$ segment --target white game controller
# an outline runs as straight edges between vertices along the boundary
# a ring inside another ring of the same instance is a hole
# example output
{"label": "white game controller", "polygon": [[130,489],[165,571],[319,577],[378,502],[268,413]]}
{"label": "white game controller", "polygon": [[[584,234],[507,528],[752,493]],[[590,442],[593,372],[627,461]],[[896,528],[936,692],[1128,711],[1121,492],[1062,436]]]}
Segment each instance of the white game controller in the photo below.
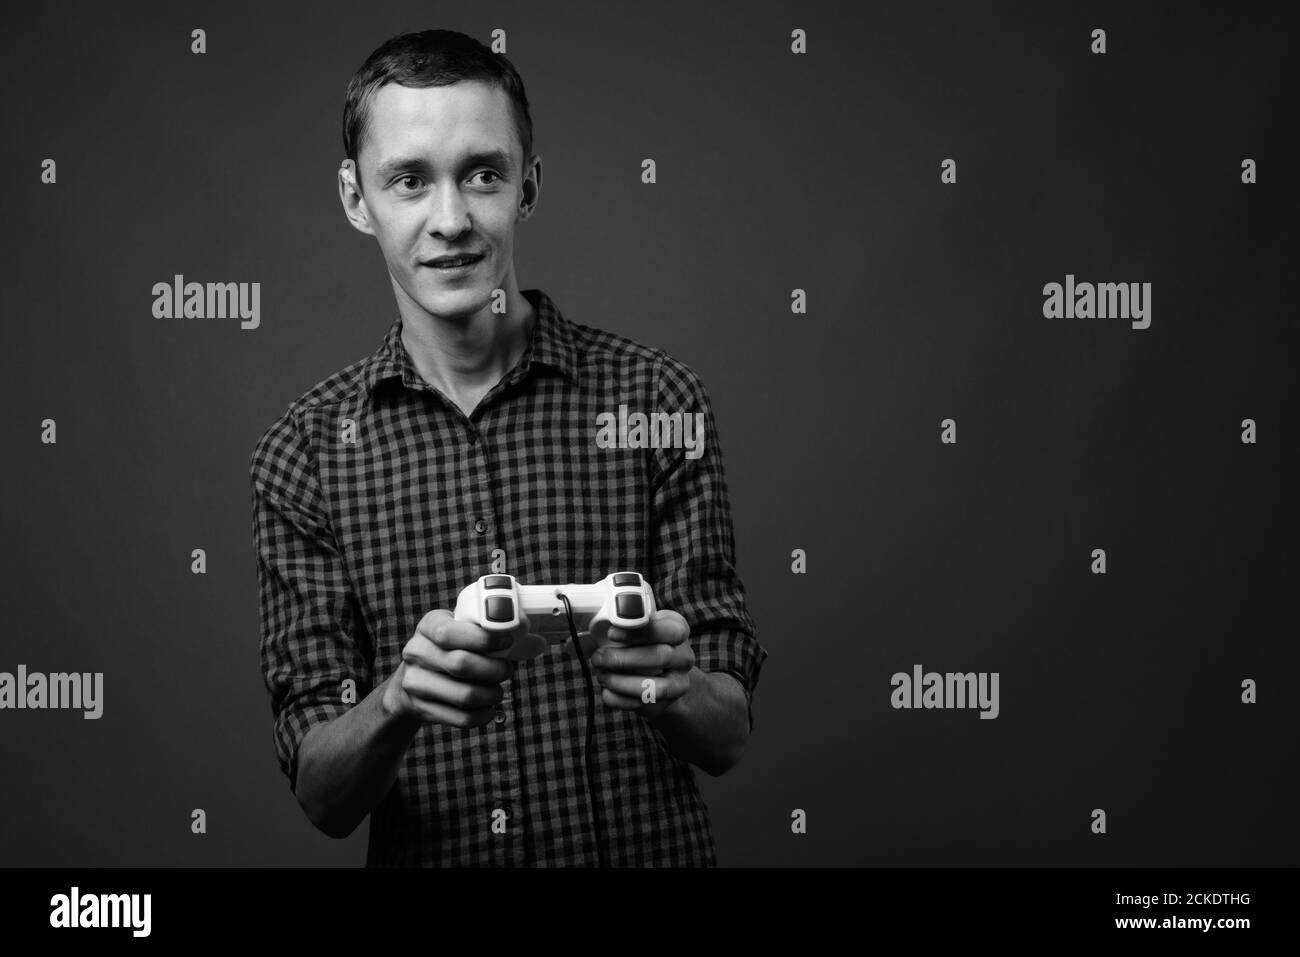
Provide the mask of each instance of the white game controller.
{"label": "white game controller", "polygon": [[597,583],[586,585],[522,585],[512,575],[492,574],[483,576],[460,592],[454,611],[454,620],[475,622],[488,631],[508,632],[520,629],[521,615],[527,616],[531,633],[517,636],[511,648],[491,655],[512,660],[525,660],[542,654],[549,645],[560,644],[571,636],[568,613],[561,594],[567,597],[585,656],[606,642],[609,627],[636,628],[647,625],[656,610],[652,588],[638,572],[613,572]]}

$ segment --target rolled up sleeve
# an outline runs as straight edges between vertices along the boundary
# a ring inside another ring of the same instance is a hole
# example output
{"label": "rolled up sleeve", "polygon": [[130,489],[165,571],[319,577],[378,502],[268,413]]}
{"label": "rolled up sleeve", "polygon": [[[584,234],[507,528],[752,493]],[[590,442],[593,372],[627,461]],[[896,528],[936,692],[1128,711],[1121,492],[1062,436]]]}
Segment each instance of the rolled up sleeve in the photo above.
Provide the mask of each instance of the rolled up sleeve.
{"label": "rolled up sleeve", "polygon": [[[749,724],[753,725],[752,699],[767,652],[757,641],[755,625],[746,607],[744,587],[735,567],[735,543],[720,446],[709,396],[697,375],[685,365],[665,354],[658,359],[656,413],[682,413],[683,427],[689,415],[694,449],[661,447],[652,451],[653,527],[651,578],[658,605],[681,613],[691,627],[691,642],[698,667],[704,672],[729,672],[744,686],[749,708]],[[696,413],[703,413],[703,435],[695,429]]]}
{"label": "rolled up sleeve", "polygon": [[274,745],[281,770],[288,776],[290,788],[296,790],[298,750],[310,728],[346,713],[353,705],[344,701],[346,679],[355,681],[355,702],[368,692],[372,672],[363,645],[363,626],[341,554],[331,530],[313,458],[291,408],[259,439],[250,462],[254,535],[260,603],[260,654],[264,683],[271,695]]}

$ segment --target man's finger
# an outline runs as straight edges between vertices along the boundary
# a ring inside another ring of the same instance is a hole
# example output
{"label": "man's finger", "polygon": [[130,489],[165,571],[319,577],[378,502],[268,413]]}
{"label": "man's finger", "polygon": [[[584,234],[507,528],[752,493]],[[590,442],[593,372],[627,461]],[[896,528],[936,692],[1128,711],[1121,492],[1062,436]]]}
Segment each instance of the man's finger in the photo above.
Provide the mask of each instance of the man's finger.
{"label": "man's finger", "polygon": [[619,694],[609,689],[602,689],[601,694],[602,701],[607,705],[622,710],[637,711],[646,706],[639,697],[630,697]]}
{"label": "man's finger", "polygon": [[688,640],[690,633],[690,628],[684,617],[675,611],[659,609],[646,625],[636,629],[629,629],[613,626],[608,630],[609,640],[627,644],[661,644],[678,645]]}
{"label": "man's finger", "polygon": [[510,679],[514,672],[514,663],[502,657],[490,657],[464,649],[442,649],[427,638],[409,643],[403,654],[403,659],[407,664],[434,671],[445,673],[461,681],[482,684],[500,683]]}
{"label": "man's finger", "polygon": [[646,717],[650,717],[661,713],[672,705],[673,701],[661,699],[652,704],[642,702],[640,698],[632,698],[618,694],[608,689],[602,689],[601,700],[607,706],[626,711],[634,712]]}
{"label": "man's finger", "polygon": [[687,671],[694,665],[694,654],[689,644],[669,645],[665,644],[643,645],[629,645],[607,644],[592,655],[592,666],[606,671],[635,674],[656,675],[666,671]]}
{"label": "man's finger", "polygon": [[599,676],[599,681],[603,688],[617,695],[636,699],[637,703],[652,703],[645,701],[646,692],[651,689],[644,683],[652,681],[654,701],[671,701],[683,695],[689,688],[689,677],[682,673],[676,672],[655,677],[649,677],[637,675],[602,672]]}
{"label": "man's finger", "polygon": [[412,697],[412,705],[425,720],[464,729],[480,727],[491,722],[495,714],[496,708],[484,708],[468,712]]}
{"label": "man's finger", "polygon": [[514,643],[514,632],[491,632],[472,622],[454,620],[449,612],[444,609],[435,609],[424,616],[417,627],[417,633],[423,635],[440,647],[449,650],[459,648],[484,654],[508,650]]}
{"label": "man's finger", "polygon": [[492,709],[503,699],[504,693],[500,684],[474,684],[462,682],[442,673],[419,668],[406,668],[403,675],[402,688],[413,701],[423,701],[467,712],[482,709]]}

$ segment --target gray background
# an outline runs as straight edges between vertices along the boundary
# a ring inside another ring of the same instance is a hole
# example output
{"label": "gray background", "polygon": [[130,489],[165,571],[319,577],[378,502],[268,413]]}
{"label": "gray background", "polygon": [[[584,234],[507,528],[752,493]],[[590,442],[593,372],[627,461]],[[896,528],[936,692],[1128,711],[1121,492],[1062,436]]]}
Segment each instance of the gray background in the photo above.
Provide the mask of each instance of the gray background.
{"label": "gray background", "polygon": [[[370,51],[395,32],[447,26],[482,38],[502,26],[529,93],[545,176],[539,213],[516,234],[519,286],[545,288],[568,317],[664,348],[700,372],[713,398],[732,496],[740,566],[769,658],[755,698],[756,729],[743,763],[719,780],[701,776],[725,865],[1296,865],[1294,542],[1294,219],[1294,37],[1252,9],[1229,5],[1200,17],[1131,4],[626,4],[41,4],[6,20],[5,139],[3,509],[5,615],[0,670],[105,671],[105,717],[87,722],[76,712],[0,711],[0,865],[361,864],[367,829],[339,843],[313,831],[275,765],[268,697],[261,683],[247,460],[258,435],[304,389],[375,349],[397,310],[378,246],[345,223],[334,185],[345,84]],[[912,667],[1001,672],[1001,716],[891,709],[889,676]],[[235,320],[154,320],[151,287],[177,273],[191,280],[262,283],[262,328],[243,332]],[[1043,319],[1041,286],[1069,272],[1084,281],[1153,282],[1153,323]],[[810,315],[789,314],[792,288],[809,290]],[[959,445],[940,445],[939,421],[957,418]],[[1092,548],[1108,549],[1109,575],[1088,573]],[[1259,421],[1259,446],[1238,442],[1243,417]],[[959,185],[938,183],[943,158],[959,160]],[[1239,703],[1241,678],[1259,681],[1259,704]],[[808,30],[809,54],[789,53],[791,28]],[[1238,181],[1245,156],[1259,161],[1259,185]],[[43,418],[58,420],[58,445],[38,443]],[[1109,834],[1090,834],[1090,810],[1107,809]],[[208,550],[208,575],[189,573],[192,548]],[[790,574],[791,549],[808,550],[808,575]],[[658,160],[658,185],[638,181],[643,157]],[[207,55],[188,52],[194,26],[208,30]],[[1095,26],[1110,34],[1105,57],[1088,52]],[[58,185],[38,181],[43,158],[58,160]],[[791,809],[808,811],[808,834],[790,834]],[[194,807],[208,811],[208,835],[189,832]]]}

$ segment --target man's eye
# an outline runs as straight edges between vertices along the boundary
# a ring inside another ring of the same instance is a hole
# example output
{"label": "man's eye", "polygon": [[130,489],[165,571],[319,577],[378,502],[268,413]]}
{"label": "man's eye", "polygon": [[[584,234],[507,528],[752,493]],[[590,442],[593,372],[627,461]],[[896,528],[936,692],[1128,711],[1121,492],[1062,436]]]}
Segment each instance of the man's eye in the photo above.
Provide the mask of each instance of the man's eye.
{"label": "man's eye", "polygon": [[402,177],[395,181],[396,183],[400,184],[406,181],[410,180],[414,180],[419,181],[419,177],[412,174],[409,174]]}
{"label": "man's eye", "polygon": [[[495,171],[489,170],[482,170],[475,175],[479,176],[486,175],[493,177],[497,180],[502,179]],[[486,185],[494,185],[493,181],[485,184]]]}

